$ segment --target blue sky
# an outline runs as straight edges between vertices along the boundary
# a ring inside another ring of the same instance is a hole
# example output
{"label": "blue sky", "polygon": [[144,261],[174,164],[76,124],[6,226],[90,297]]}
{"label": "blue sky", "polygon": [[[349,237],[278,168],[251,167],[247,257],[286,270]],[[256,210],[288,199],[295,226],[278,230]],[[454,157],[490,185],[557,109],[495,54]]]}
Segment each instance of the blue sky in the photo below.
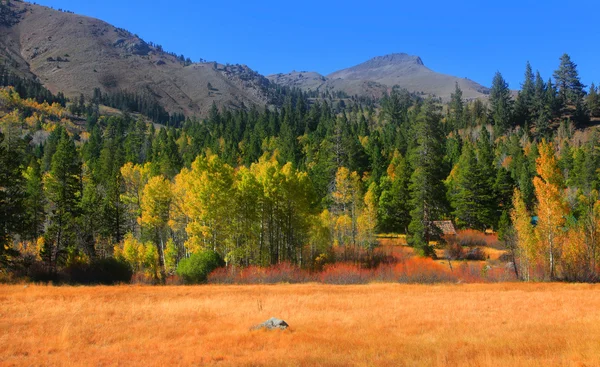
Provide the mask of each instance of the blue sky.
{"label": "blue sky", "polygon": [[519,89],[527,59],[547,79],[558,66],[560,56],[566,51],[577,64],[582,81],[587,85],[600,82],[599,60],[600,56],[600,2],[596,0],[566,1],[545,0],[463,1],[414,0],[410,1],[238,1],[198,0],[160,1],[136,0],[36,0],[39,4],[70,10],[80,14],[96,17],[140,35],[143,39],[160,44],[167,50],[190,57],[194,62],[203,59],[245,64],[263,74],[301,70],[317,71],[324,74],[360,63],[372,57],[395,52],[402,52],[421,56],[426,66],[436,71],[468,78],[489,86],[495,72],[500,71],[513,89]]}

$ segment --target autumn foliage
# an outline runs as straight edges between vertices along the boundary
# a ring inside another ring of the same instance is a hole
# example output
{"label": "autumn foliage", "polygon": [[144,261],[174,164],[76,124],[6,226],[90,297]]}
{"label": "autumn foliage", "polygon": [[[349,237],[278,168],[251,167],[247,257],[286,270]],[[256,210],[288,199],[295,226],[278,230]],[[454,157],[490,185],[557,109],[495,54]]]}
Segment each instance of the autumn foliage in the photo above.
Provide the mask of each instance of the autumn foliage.
{"label": "autumn foliage", "polygon": [[[574,197],[576,205],[568,202],[570,195],[564,183],[564,178],[559,168],[554,145],[543,140],[538,146],[539,156],[536,161],[537,175],[533,181],[537,203],[533,213],[529,211],[525,204],[520,190],[516,189],[513,201],[512,220],[515,230],[518,255],[515,261],[519,262],[522,278],[528,280],[553,280],[562,279],[574,281],[598,281],[598,260],[600,256],[599,246],[600,212],[600,203],[597,191],[592,190],[588,196],[580,192]],[[579,212],[577,218],[570,213],[574,205]]]}

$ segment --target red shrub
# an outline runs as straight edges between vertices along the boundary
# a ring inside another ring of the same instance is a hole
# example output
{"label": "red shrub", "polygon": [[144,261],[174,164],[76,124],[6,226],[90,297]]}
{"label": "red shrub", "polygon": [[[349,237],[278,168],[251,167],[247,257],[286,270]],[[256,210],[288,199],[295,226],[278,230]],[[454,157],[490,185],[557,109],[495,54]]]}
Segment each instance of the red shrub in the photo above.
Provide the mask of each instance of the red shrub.
{"label": "red shrub", "polygon": [[448,243],[456,242],[463,246],[473,247],[476,246],[483,246],[490,247],[498,249],[502,249],[505,247],[499,242],[497,234],[486,234],[482,232],[476,230],[468,229],[458,231],[456,236],[446,236],[445,238]]}
{"label": "red shrub", "polygon": [[455,262],[452,270],[445,264],[437,262],[429,258],[411,257],[405,256],[394,264],[382,264],[374,268],[365,268],[352,263],[337,263],[326,265],[322,271],[314,272],[286,263],[264,268],[253,266],[245,268],[221,268],[214,271],[208,276],[208,282],[215,284],[266,284],[320,282],[320,283],[345,285],[354,284],[366,284],[374,282],[390,282],[427,284],[451,282],[488,282],[511,281],[516,279],[510,267],[491,267],[483,262],[474,263],[470,262]]}

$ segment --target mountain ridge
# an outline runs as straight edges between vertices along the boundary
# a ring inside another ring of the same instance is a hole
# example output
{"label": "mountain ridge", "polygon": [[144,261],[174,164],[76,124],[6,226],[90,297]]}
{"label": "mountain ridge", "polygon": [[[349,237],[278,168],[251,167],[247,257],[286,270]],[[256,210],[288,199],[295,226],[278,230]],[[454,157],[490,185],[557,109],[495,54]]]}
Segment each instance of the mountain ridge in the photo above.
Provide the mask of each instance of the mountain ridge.
{"label": "mountain ridge", "polygon": [[309,83],[295,73],[280,73],[267,76],[271,81],[285,85],[292,85],[305,90],[312,90],[316,86],[318,90],[340,90],[350,95],[355,94],[357,84],[370,82],[372,96],[377,97],[396,85],[412,92],[436,96],[448,101],[455,88],[456,83],[461,87],[465,99],[483,98],[489,93],[489,89],[469,79],[438,73],[426,67],[421,57],[404,53],[393,53],[388,55],[377,56],[357,65],[336,71],[324,76],[315,72],[305,72],[305,74],[320,75],[324,78],[318,86],[313,83]]}
{"label": "mountain ridge", "polygon": [[190,63],[164,51],[161,47],[145,41],[136,35],[98,19],[52,9],[44,6],[13,0],[12,6],[20,18],[13,24],[0,26],[0,59],[12,66],[10,71],[29,77],[35,77],[54,93],[63,92],[67,97],[76,98],[81,93],[89,98],[97,87],[105,94],[122,90],[148,96],[172,113],[183,113],[187,115],[207,115],[214,101],[219,108],[227,107],[238,108],[244,105],[256,105],[263,106],[269,103],[269,81],[263,76],[244,65],[225,65],[215,62]]}
{"label": "mountain ridge", "polygon": [[13,73],[37,80],[54,93],[62,92],[69,98],[77,98],[81,94],[91,98],[96,88],[105,93],[130,92],[156,102],[170,113],[207,116],[213,104],[220,108],[240,108],[253,105],[262,107],[272,103],[271,92],[277,85],[296,88],[306,91],[331,92],[344,92],[339,95],[379,98],[396,86],[424,95],[433,95],[448,100],[457,83],[461,87],[465,100],[485,97],[489,90],[471,80],[438,73],[428,68],[420,57],[403,53],[395,53],[374,57],[362,63],[325,75],[310,71],[283,73],[264,76],[245,65],[225,65],[215,62],[203,62],[195,63],[163,50],[161,46],[145,41],[138,36],[101,20],[22,1],[12,0],[9,14],[0,14],[0,59]]}

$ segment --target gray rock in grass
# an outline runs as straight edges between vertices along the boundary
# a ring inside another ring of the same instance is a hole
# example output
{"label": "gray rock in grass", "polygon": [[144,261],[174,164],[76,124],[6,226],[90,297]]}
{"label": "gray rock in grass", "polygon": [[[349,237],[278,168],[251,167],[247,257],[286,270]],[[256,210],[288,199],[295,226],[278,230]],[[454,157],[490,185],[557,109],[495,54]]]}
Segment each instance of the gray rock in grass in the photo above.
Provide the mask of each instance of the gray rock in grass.
{"label": "gray rock in grass", "polygon": [[277,329],[284,330],[288,328],[289,326],[285,321],[277,318],[270,318],[270,319],[260,324],[256,325],[251,328],[251,330],[258,330],[262,329],[273,330]]}

